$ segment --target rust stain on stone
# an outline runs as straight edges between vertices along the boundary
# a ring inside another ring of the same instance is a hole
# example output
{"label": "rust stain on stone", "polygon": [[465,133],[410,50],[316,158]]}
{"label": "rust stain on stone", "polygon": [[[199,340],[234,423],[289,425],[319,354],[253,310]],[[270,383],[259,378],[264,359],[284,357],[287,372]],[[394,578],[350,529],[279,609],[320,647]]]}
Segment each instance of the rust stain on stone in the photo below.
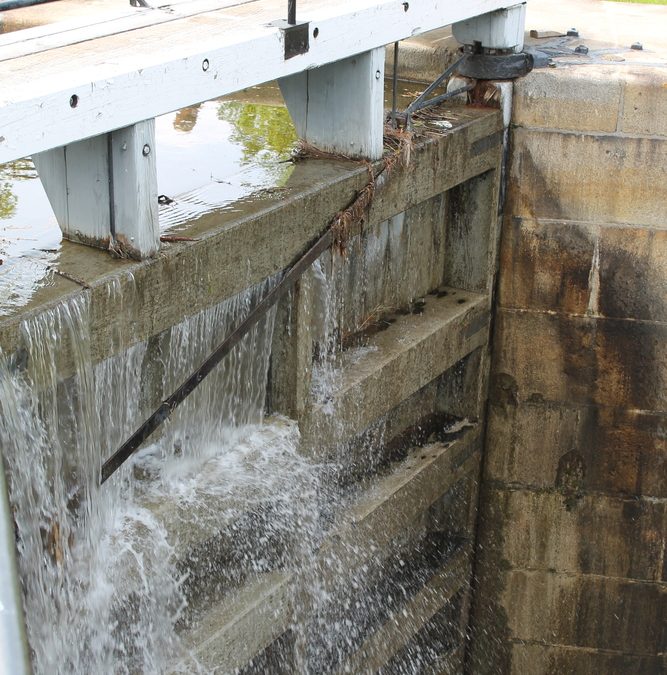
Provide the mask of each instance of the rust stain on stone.
{"label": "rust stain on stone", "polygon": [[575,449],[569,450],[569,452],[562,456],[559,462],[555,482],[555,487],[564,495],[564,503],[566,510],[570,511],[575,508],[577,504],[584,495],[584,490],[586,471],[586,467],[582,455]]}
{"label": "rust stain on stone", "polygon": [[500,406],[507,410],[508,407],[517,405],[518,386],[516,380],[509,374],[502,372],[493,375],[491,387],[491,399],[495,404]]}
{"label": "rust stain on stone", "polygon": [[504,306],[554,310],[581,314],[585,313],[589,298],[589,277],[594,248],[593,234],[588,228],[577,225],[554,223],[547,224],[520,218],[507,218],[501,248],[500,302]]}
{"label": "rust stain on stone", "polygon": [[513,173],[513,178],[510,182],[508,204],[513,204],[519,212],[525,209],[533,218],[544,217],[550,217],[554,218],[561,217],[563,211],[557,185],[552,185],[545,177],[540,166],[535,160],[531,152],[526,146],[520,150],[512,149],[516,156],[511,163],[517,168]]}

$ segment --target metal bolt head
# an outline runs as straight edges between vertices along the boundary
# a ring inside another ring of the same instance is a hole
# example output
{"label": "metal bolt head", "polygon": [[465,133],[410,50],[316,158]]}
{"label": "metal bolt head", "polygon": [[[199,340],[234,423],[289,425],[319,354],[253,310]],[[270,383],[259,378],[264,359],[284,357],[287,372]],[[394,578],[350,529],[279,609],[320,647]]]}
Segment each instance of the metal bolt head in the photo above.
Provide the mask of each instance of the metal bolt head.
{"label": "metal bolt head", "polygon": [[121,146],[121,150],[123,151],[127,151],[128,145],[127,147],[127,142],[123,142]]}
{"label": "metal bolt head", "polygon": [[590,49],[586,46],[584,45],[580,45],[575,48],[575,53],[582,54],[588,54],[589,50]]}
{"label": "metal bolt head", "polygon": [[378,70],[376,70],[375,76],[376,80],[379,80],[381,77],[381,72],[378,68]]}
{"label": "metal bolt head", "polygon": [[566,32],[567,36],[572,37],[579,37],[579,33],[577,29],[575,28],[571,28]]}
{"label": "metal bolt head", "polygon": [[202,69],[205,73],[209,68],[209,61],[208,59],[204,59],[202,63]]}
{"label": "metal bolt head", "polygon": [[151,150],[150,146],[148,144],[144,144],[142,151],[143,156],[147,156],[150,154]]}
{"label": "metal bolt head", "polygon": [[636,42],[631,45],[631,49],[634,50],[643,50],[643,46],[642,43],[638,42]]}

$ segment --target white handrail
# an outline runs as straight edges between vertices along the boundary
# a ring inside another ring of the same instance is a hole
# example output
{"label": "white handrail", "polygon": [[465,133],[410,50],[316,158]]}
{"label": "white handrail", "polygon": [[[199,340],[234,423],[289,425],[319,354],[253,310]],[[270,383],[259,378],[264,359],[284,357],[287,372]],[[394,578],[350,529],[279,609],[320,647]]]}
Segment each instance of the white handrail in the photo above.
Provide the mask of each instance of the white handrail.
{"label": "white handrail", "polygon": [[14,528],[9,503],[3,462],[0,456],[0,675],[29,675],[31,672],[25,628],[22,599],[16,562]]}

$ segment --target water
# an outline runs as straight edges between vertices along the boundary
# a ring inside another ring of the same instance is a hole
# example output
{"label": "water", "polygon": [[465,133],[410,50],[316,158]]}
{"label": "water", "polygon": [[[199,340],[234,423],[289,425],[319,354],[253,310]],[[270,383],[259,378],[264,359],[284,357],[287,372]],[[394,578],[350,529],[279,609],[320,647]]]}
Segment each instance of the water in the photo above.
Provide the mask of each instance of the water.
{"label": "water", "polygon": [[[287,613],[286,632],[252,672],[356,672],[347,660],[382,625],[411,626],[410,601],[435,574],[450,549],[433,527],[442,517],[432,510],[382,550],[355,537],[350,508],[386,467],[382,454],[386,424],[381,418],[363,438],[364,449],[341,443],[326,461],[303,456],[298,427],[292,419],[264,414],[275,314],[271,311],[132,460],[100,488],[97,484],[100,465],[175,386],[179,385],[277,280],[271,279],[97,365],[92,365],[87,297],[85,293],[22,324],[23,365],[0,359],[0,444],[8,466],[30,643],[36,673],[141,672],[210,672],[210,665],[190,640],[210,612],[236,588],[273,573],[284,574],[294,590],[289,602],[276,611]],[[351,241],[347,259],[325,252],[309,273],[315,358],[311,396],[325,416],[333,414],[331,403],[341,384],[341,364],[362,360],[375,347],[363,344],[342,352],[345,336],[363,327],[369,313],[412,299],[419,280],[408,261],[411,234],[400,216],[364,234],[363,246]],[[459,595],[424,627],[429,640],[411,643],[390,662],[385,672],[415,674],[434,660],[455,631],[461,599]],[[134,305],[133,292],[114,282],[109,291],[119,312]],[[71,349],[72,372],[63,380],[61,351]],[[396,284],[376,281],[385,266],[394,270]],[[327,422],[326,429],[345,427],[342,419]],[[116,341],[128,342],[132,336],[119,333],[114,327]]]}
{"label": "water", "polygon": [[[206,477],[211,482],[210,462],[233,446],[224,469],[251,452],[256,425],[262,420],[273,320],[272,311],[229,356],[225,364],[201,386],[135,466],[126,466],[100,489],[97,484],[101,462],[134,430],[155,399],[160,399],[275,282],[271,281],[190,319],[163,336],[163,349],[151,354],[152,345],[139,344],[119,356],[96,365],[91,364],[87,299],[84,294],[21,326],[29,365],[24,372],[4,360],[0,377],[0,442],[9,471],[10,493],[17,525],[17,543],[33,659],[36,673],[95,672],[162,672],[180,650],[175,627],[185,606],[183,572],[176,567],[175,541],[145,495],[166,497],[180,503],[189,503],[188,478],[207,466]],[[72,338],[74,375],[63,381],[55,368],[65,337]],[[148,488],[130,477],[150,458],[162,467]],[[160,360],[164,365],[162,378],[150,371]],[[146,391],[147,374],[154,390]]]}
{"label": "water", "polygon": [[[296,134],[288,113],[282,102],[277,86],[267,85],[246,90],[244,100],[219,99],[192,106],[156,119],[158,191],[172,200],[160,206],[159,217],[161,231],[172,231],[211,211],[236,211],[238,201],[267,189],[279,190],[289,178],[294,166],[287,161],[296,142]],[[61,232],[31,159],[27,158],[0,166],[0,317],[15,308],[25,306],[41,287],[55,285],[54,269],[63,260],[63,244]]]}

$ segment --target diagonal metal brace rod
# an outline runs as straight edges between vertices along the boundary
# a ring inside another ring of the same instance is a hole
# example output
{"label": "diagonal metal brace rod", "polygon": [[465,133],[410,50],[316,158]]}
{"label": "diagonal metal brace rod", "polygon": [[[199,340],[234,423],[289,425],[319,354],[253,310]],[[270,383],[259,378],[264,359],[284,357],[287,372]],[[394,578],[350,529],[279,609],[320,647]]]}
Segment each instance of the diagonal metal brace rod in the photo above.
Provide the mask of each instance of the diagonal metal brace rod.
{"label": "diagonal metal brace rod", "polygon": [[252,328],[277,301],[289,291],[308,268],[333,242],[333,232],[330,227],[289,269],[275,288],[267,294],[236,329],[224,340],[204,362],[173,394],[163,401],[155,411],[115,453],[101,465],[100,485],[104,483],[142,444],[152,433],[168,419],[173,412],[199,385],[231,350]]}
{"label": "diagonal metal brace rod", "polygon": [[432,101],[425,101],[425,99],[451,75],[455,72],[462,63],[468,58],[468,54],[465,54],[452,64],[430,85],[411,103],[405,111],[405,113],[408,117],[414,112],[427,106],[432,104]]}
{"label": "diagonal metal brace rod", "polygon": [[437,105],[449,99],[454,98],[459,95],[475,88],[475,84],[468,84],[433,98],[423,101],[418,105],[413,107],[412,113],[425,108]]}

